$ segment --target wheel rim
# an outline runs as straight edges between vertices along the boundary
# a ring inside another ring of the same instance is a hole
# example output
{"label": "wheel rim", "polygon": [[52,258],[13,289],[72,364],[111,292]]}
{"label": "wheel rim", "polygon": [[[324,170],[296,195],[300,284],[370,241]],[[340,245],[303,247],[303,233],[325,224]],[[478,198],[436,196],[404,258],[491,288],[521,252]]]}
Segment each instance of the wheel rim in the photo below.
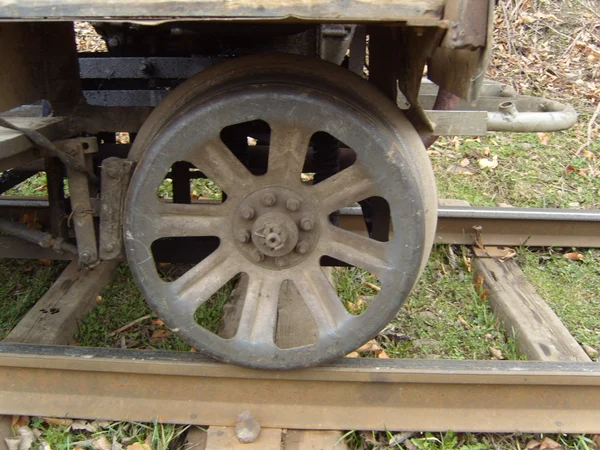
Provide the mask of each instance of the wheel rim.
{"label": "wheel rim", "polygon": [[[256,368],[288,369],[311,366],[338,358],[370,339],[392,319],[414,284],[428,252],[425,210],[430,207],[421,185],[421,175],[408,157],[414,152],[406,146],[416,136],[406,121],[399,128],[405,139],[376,113],[319,86],[296,85],[287,81],[267,85],[251,83],[222,91],[214,97],[195,100],[165,125],[146,148],[130,184],[125,216],[125,244],[132,271],[149,304],[174,331],[196,348],[222,360]],[[172,163],[182,160],[189,161],[219,185],[228,196],[221,205],[172,204],[159,201],[155,192]],[[216,236],[221,240],[218,249],[174,282],[167,283],[159,277],[151,250],[152,242],[161,238],[178,236]],[[194,319],[195,310],[238,272],[248,274],[249,281],[236,334],[232,339],[224,339],[199,326]],[[381,281],[381,290],[364,313],[358,317],[349,314],[320,266],[321,256],[329,256],[374,273]],[[379,242],[336,227],[329,222],[329,215],[340,208],[372,196],[381,196],[389,202],[395,235],[387,242]],[[274,339],[281,285],[286,280],[294,284],[316,324],[319,339],[313,345],[284,349],[278,347]],[[271,135],[267,174],[259,176],[252,175],[221,141],[220,132],[226,126],[252,120],[263,120],[271,127]],[[300,176],[311,136],[318,131],[327,132],[357,151],[357,163],[316,185],[302,184]]]}

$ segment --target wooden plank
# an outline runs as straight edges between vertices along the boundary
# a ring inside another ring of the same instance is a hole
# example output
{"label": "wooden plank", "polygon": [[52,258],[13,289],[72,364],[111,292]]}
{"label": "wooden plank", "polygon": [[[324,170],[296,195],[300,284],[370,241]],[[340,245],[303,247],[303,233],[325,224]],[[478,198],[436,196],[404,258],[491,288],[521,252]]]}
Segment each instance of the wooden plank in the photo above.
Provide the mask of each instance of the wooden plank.
{"label": "wooden plank", "polygon": [[478,274],[484,277],[484,285],[489,291],[488,302],[503,324],[508,333],[515,332],[520,351],[532,360],[547,361],[590,361],[590,359],[549,306],[536,292],[534,287],[526,280],[523,273],[515,262],[511,260],[504,262],[491,258],[475,258],[474,266]]}
{"label": "wooden plank", "polygon": [[[20,132],[0,126],[0,170],[3,171],[12,168],[17,164],[22,164],[36,159],[40,157],[38,152],[32,152],[31,157],[26,161],[22,161],[15,158],[35,148],[30,140]],[[31,129],[41,133],[51,140],[57,139],[60,135],[64,119],[60,117],[33,118],[13,117],[2,117],[12,124],[21,128]]]}
{"label": "wooden plank", "polygon": [[99,18],[103,19],[133,17],[138,21],[145,19],[161,17],[194,18],[208,20],[232,20],[241,19],[258,21],[267,19],[272,20],[334,20],[338,23],[350,21],[416,21],[423,24],[434,24],[441,20],[446,0],[264,0],[259,3],[252,0],[181,0],[177,2],[166,0],[107,1],[103,0],[67,0],[51,3],[44,0],[22,0],[16,8],[13,0],[0,0],[0,17],[7,19],[43,19],[47,20],[65,18],[73,20]]}
{"label": "wooden plank", "polygon": [[6,445],[5,438],[11,437],[13,436],[12,425],[12,416],[8,415],[0,415],[0,450],[8,450],[8,446]]}
{"label": "wooden plank", "polygon": [[286,450],[347,450],[347,445],[342,437],[342,433],[338,431],[331,431],[327,430],[323,431],[292,430],[288,430],[284,437],[284,443],[283,448]]}
{"label": "wooden plank", "polygon": [[76,334],[78,323],[86,313],[92,310],[96,303],[96,298],[102,288],[111,281],[118,263],[110,261],[102,262],[92,270],[80,269],[77,262],[73,260],[58,279],[9,334],[3,342],[16,343],[21,343],[65,345],[72,343],[74,335]]}
{"label": "wooden plank", "polygon": [[281,450],[282,436],[282,430],[274,428],[263,428],[257,440],[251,443],[240,443],[236,436],[234,427],[209,427],[207,434],[206,450]]}
{"label": "wooden plank", "polygon": [[186,437],[186,441],[184,445],[184,450],[205,450],[207,442],[207,432],[204,430],[197,427],[192,426],[188,431]]}

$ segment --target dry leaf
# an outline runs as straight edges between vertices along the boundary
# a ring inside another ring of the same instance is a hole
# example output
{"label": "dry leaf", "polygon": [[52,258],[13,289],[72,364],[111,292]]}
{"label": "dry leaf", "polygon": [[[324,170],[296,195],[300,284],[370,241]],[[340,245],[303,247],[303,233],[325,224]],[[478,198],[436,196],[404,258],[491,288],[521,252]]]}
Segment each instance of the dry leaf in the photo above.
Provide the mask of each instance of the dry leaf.
{"label": "dry leaf", "polygon": [[530,440],[525,448],[525,450],[531,450],[538,449],[540,445],[540,442],[535,440]]}
{"label": "dry leaf", "polygon": [[506,254],[499,259],[502,262],[504,262],[515,257],[517,254],[517,252],[513,249],[512,248],[506,250]]}
{"label": "dry leaf", "polygon": [[473,327],[460,315],[458,315],[458,319],[461,324],[465,329],[469,330]]}
{"label": "dry leaf", "polygon": [[573,251],[575,252],[570,252],[565,254],[564,257],[572,261],[580,261],[584,259],[584,255],[581,253],[577,252]]}
{"label": "dry leaf", "polygon": [[52,263],[52,261],[48,259],[38,259],[39,263],[45,266],[50,266]]}
{"label": "dry leaf", "polygon": [[581,154],[588,159],[592,160],[596,159],[596,155],[595,154],[588,150],[582,150]]}
{"label": "dry leaf", "polygon": [[480,275],[476,275],[474,286],[477,291],[478,291],[482,288],[484,281],[484,277]]}
{"label": "dry leaf", "polygon": [[476,174],[477,172],[475,169],[467,167],[463,167],[456,165],[450,165],[447,170],[448,172],[462,175],[466,175],[471,176]]}
{"label": "dry leaf", "polygon": [[356,313],[361,312],[364,305],[364,303],[363,299],[359,297],[354,302],[350,302],[350,301],[346,302],[347,308],[350,312],[352,312]]}
{"label": "dry leaf", "polygon": [[548,437],[545,437],[540,446],[540,450],[558,449],[562,449],[563,448],[560,444],[553,440]]}
{"label": "dry leaf", "polygon": [[356,350],[358,353],[371,352],[375,352],[380,351],[382,350],[378,343],[373,339],[363,345]]}
{"label": "dry leaf", "polygon": [[492,347],[489,348],[491,354],[493,358],[500,360],[503,360],[504,358],[504,357],[501,351]]}
{"label": "dry leaf", "polygon": [[26,426],[29,424],[29,420],[30,420],[29,416],[24,416],[14,415],[16,416],[12,416],[12,427],[16,429],[17,428],[22,426]]}
{"label": "dry leaf", "polygon": [[87,431],[91,433],[94,433],[98,431],[98,427],[94,424],[86,421],[78,420],[73,422],[69,427],[73,430],[82,430]]}
{"label": "dry leaf", "polygon": [[93,440],[92,442],[92,446],[93,446],[95,450],[111,450],[112,448],[112,444],[108,440],[105,435],[103,435],[98,438]]}
{"label": "dry leaf", "polygon": [[377,292],[380,292],[381,290],[382,289],[378,286],[374,284],[369,282],[365,282],[364,285],[369,288]]}
{"label": "dry leaf", "polygon": [[383,350],[382,350],[377,354],[377,358],[384,359],[390,359],[389,355]]}
{"label": "dry leaf", "polygon": [[103,299],[103,297],[99,295],[96,298],[96,302],[99,303],[101,303]]}
{"label": "dry leaf", "polygon": [[537,133],[538,137],[539,140],[542,145],[549,145],[550,141],[550,135],[546,133],[543,133],[539,132],[541,133]]}
{"label": "dry leaf", "polygon": [[39,442],[38,449],[39,450],[52,450],[51,446],[50,445],[47,441],[43,440]]}
{"label": "dry leaf", "polygon": [[350,358],[359,358],[360,356],[358,352],[354,351],[350,353],[345,356],[345,357]]}
{"label": "dry leaf", "polygon": [[483,169],[487,168],[492,169],[496,168],[499,164],[498,161],[498,157],[499,156],[495,155],[491,158],[493,159],[483,158],[478,161],[478,163],[480,168]]}
{"label": "dry leaf", "polygon": [[574,166],[569,164],[565,168],[565,175],[567,175],[567,176],[571,173],[575,171],[575,167]]}
{"label": "dry leaf", "polygon": [[18,432],[20,440],[18,447],[19,450],[29,450],[36,439],[37,439],[32,430],[29,426],[21,426],[18,428]]}
{"label": "dry leaf", "polygon": [[164,322],[160,319],[154,319],[156,320],[152,320],[151,323],[152,325],[160,327],[160,326],[164,326]]}
{"label": "dry leaf", "polygon": [[486,301],[489,294],[489,291],[486,289],[485,288],[481,294],[480,293],[480,298],[482,301]]}
{"label": "dry leaf", "polygon": [[153,332],[150,338],[151,342],[157,342],[165,340],[168,336],[169,335],[169,331],[164,329],[158,329]]}
{"label": "dry leaf", "polygon": [[471,161],[467,158],[461,159],[460,166],[464,168],[465,167],[469,166],[470,162]]}
{"label": "dry leaf", "polygon": [[132,444],[127,446],[127,450],[152,450],[150,446],[146,443],[144,443],[136,442]]}
{"label": "dry leaf", "polygon": [[21,441],[21,437],[8,437],[4,439],[6,446],[8,450],[19,450],[19,445]]}
{"label": "dry leaf", "polygon": [[71,425],[74,421],[72,419],[56,418],[52,418],[48,417],[43,419],[44,421],[45,422],[51,425],[60,426],[67,426]]}
{"label": "dry leaf", "polygon": [[596,445],[600,447],[600,435],[594,435],[593,437],[593,441]]}

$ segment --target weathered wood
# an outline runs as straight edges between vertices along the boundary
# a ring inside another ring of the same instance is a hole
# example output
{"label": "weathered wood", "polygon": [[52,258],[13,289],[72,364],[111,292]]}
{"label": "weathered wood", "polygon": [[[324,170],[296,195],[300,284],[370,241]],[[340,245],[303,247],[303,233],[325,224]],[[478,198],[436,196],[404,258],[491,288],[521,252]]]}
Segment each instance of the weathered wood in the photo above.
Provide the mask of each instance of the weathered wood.
{"label": "weathered wood", "polygon": [[235,434],[235,429],[232,427],[209,427],[207,434],[206,450],[281,450],[282,434],[282,429],[267,428],[263,428],[257,440],[252,443],[240,443]]}
{"label": "weathered wood", "polygon": [[317,431],[295,430],[288,430],[284,437],[284,443],[283,448],[286,450],[347,450],[347,446],[342,438],[342,433],[338,431]]}
{"label": "weathered wood", "polygon": [[0,415],[0,450],[8,450],[8,446],[6,445],[5,438],[13,436],[12,427],[12,416],[8,415]]}
{"label": "weathered wood", "polygon": [[[0,127],[0,172],[9,169],[19,165],[25,164],[39,158],[41,153],[37,150],[34,150],[34,145],[25,135],[19,132],[8,128]],[[10,123],[21,128],[30,129],[37,131],[43,134],[51,140],[59,138],[62,132],[64,119],[59,117],[34,118],[12,117],[3,117]]]}
{"label": "weathered wood", "polygon": [[135,17],[137,20],[160,17],[195,18],[207,20],[233,20],[238,19],[269,20],[333,20],[337,22],[360,21],[408,21],[429,24],[441,19],[445,0],[333,0],[264,0],[259,3],[252,0],[183,0],[176,2],[165,0],[145,0],[110,2],[102,0],[64,0],[58,3],[52,3],[42,0],[23,0],[15,7],[13,0],[0,0],[0,18],[61,19],[66,17],[72,20],[100,18],[106,19],[113,18]]}
{"label": "weathered wood", "polygon": [[547,303],[537,294],[534,287],[526,281],[523,273],[515,262],[511,260],[504,262],[490,258],[477,258],[474,262],[475,269],[484,279],[484,285],[489,291],[488,302],[503,324],[508,333],[515,333],[519,348],[529,359],[543,361],[590,361],[589,358]]}
{"label": "weathered wood", "polygon": [[185,450],[205,450],[207,442],[207,432],[204,430],[197,427],[192,426],[188,431],[186,437],[186,441],[183,448]]}
{"label": "weathered wood", "polygon": [[96,298],[102,288],[111,281],[118,263],[110,261],[103,262],[92,270],[80,269],[74,260],[64,271],[58,279],[2,342],[65,345],[72,343],[79,322],[87,312],[91,311],[96,304]]}

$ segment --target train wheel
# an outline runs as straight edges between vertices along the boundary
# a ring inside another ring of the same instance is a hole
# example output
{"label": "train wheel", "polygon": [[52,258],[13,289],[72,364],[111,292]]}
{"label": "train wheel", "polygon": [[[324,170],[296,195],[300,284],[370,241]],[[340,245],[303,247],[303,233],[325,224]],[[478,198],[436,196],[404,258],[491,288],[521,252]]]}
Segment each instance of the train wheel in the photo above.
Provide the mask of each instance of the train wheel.
{"label": "train wheel", "polygon": [[[138,161],[127,195],[124,231],[127,258],[135,278],[150,305],[171,329],[195,348],[221,360],[259,369],[294,369],[320,364],[343,356],[376,335],[393,318],[417,280],[429,254],[436,222],[436,195],[432,171],[419,136],[398,108],[367,82],[344,69],[319,60],[289,55],[270,55],[237,59],[206,70],[181,85],[153,112],[136,139],[130,157]],[[156,192],[174,163],[185,161],[220,186],[227,198],[219,204],[171,203],[158,199]],[[234,335],[224,338],[198,324],[195,313],[214,293],[238,274],[245,274],[248,282]],[[378,278],[382,288],[362,314],[350,314],[321,266],[326,258],[365,270]],[[174,281],[163,278],[158,267],[153,244],[163,238],[213,237],[218,243],[215,250]],[[314,185],[300,179],[307,153],[315,133],[325,133],[355,151],[357,162]],[[333,225],[330,215],[341,208],[372,198],[386,201],[394,232],[384,239],[373,239]],[[293,285],[308,314],[316,329],[314,342],[294,347],[277,345],[276,334],[282,286]],[[266,171],[261,174],[252,174],[242,158],[226,144],[223,132],[227,127],[250,123],[267,125],[270,130]]]}

